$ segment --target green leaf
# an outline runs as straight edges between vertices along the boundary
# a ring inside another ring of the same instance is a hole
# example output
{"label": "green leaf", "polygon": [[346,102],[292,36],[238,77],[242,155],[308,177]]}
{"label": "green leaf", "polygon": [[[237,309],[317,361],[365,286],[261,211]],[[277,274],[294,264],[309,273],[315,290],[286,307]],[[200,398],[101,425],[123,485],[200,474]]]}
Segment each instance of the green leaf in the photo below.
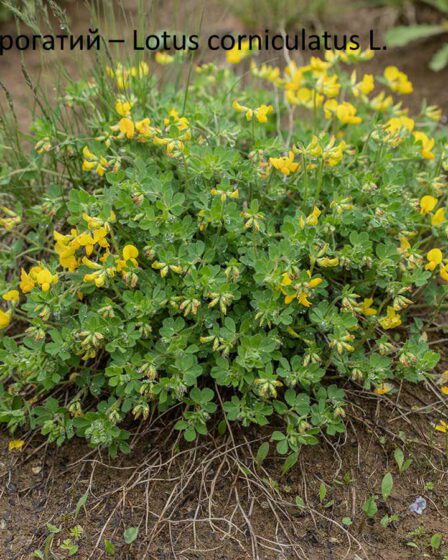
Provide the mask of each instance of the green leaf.
{"label": "green leaf", "polygon": [[327,488],[325,484],[326,483],[321,483],[319,489],[319,499],[321,503],[323,502],[327,494]]}
{"label": "green leaf", "polygon": [[189,427],[184,433],[184,438],[187,442],[191,442],[195,440],[196,438],[196,432],[194,428],[193,427]]}
{"label": "green leaf", "polygon": [[422,24],[421,25],[405,26],[398,26],[389,30],[386,34],[386,43],[391,47],[399,47],[404,46],[415,40],[437,35],[444,32],[444,27],[440,25]]}
{"label": "green leaf", "polygon": [[256,456],[256,463],[259,467],[263,463],[267,456],[269,452],[269,443],[267,442],[263,442],[258,449]]}
{"label": "green leaf", "polygon": [[349,526],[353,524],[353,522],[351,518],[349,517],[344,517],[342,520],[342,524],[345,526]]}
{"label": "green leaf", "polygon": [[87,501],[89,493],[87,490],[86,493],[80,497],[78,501],[75,509],[74,516],[76,518],[80,511],[85,505]]}
{"label": "green leaf", "polygon": [[58,527],[48,522],[46,526],[49,533],[53,534],[57,534],[61,532],[61,528]]}
{"label": "green leaf", "polygon": [[434,552],[440,549],[441,543],[442,545],[443,538],[442,534],[438,533],[436,533],[431,537],[430,544],[433,551]]}
{"label": "green leaf", "polygon": [[113,556],[115,553],[115,546],[110,540],[106,539],[104,541],[104,548],[107,556]]}
{"label": "green leaf", "polygon": [[289,448],[288,441],[286,438],[277,443],[276,448],[278,453],[282,455],[285,455],[288,451]]}
{"label": "green leaf", "polygon": [[448,65],[448,43],[444,44],[434,55],[431,60],[429,65],[432,70],[436,72],[440,71]]}
{"label": "green leaf", "polygon": [[383,478],[381,485],[381,490],[382,496],[384,500],[387,500],[391,494],[393,486],[393,478],[391,473],[386,473],[384,477]]}
{"label": "green leaf", "polygon": [[281,432],[277,431],[274,431],[271,435],[271,439],[274,441],[280,441],[284,440],[286,436]]}
{"label": "green leaf", "polygon": [[295,502],[296,506],[300,509],[302,509],[305,507],[305,503],[302,497],[298,496],[295,497]]}
{"label": "green leaf", "polygon": [[129,545],[133,543],[137,538],[139,532],[139,528],[137,527],[130,527],[125,530],[123,535],[125,543]]}
{"label": "green leaf", "polygon": [[376,502],[376,497],[374,496],[370,496],[365,502],[362,509],[365,514],[370,518],[374,517],[376,514],[378,510]]}
{"label": "green leaf", "polygon": [[404,461],[404,455],[403,451],[399,448],[396,448],[394,452],[394,458],[399,469],[401,473],[401,471]]}
{"label": "green leaf", "polygon": [[285,461],[282,467],[282,474],[285,474],[297,463],[298,459],[298,451],[294,453],[290,454]]}

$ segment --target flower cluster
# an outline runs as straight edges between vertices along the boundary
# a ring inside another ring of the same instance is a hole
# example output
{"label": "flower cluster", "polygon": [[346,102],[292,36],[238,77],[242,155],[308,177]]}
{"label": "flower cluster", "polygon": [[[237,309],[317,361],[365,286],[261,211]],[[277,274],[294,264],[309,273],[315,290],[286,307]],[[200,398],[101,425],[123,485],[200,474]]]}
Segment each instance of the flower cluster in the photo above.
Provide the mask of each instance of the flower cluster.
{"label": "flower cluster", "polygon": [[[0,419],[13,430],[30,422],[57,444],[75,435],[116,452],[127,450],[126,418],[142,419],[181,403],[184,417],[175,425],[189,442],[207,431],[207,422],[220,406],[230,423],[267,425],[275,415],[284,426],[275,435],[278,452],[294,456],[302,445],[316,443],[319,432],[333,435],[344,430],[345,385],[352,382],[379,395],[396,391],[397,381],[417,382],[432,376],[440,356],[429,346],[425,332],[430,312],[446,302],[448,279],[446,204],[448,146],[439,108],[428,106],[412,115],[401,98],[413,91],[411,81],[395,67],[386,68],[382,76],[360,73],[353,65],[370,59],[373,53],[353,48],[312,58],[304,66],[289,62],[285,68],[249,63],[255,86],[242,87],[233,66],[254,55],[245,45],[227,54],[228,66],[202,65],[192,72],[188,92],[158,82],[146,63],[111,68],[89,88],[71,86],[70,107],[92,107],[85,134],[51,131],[51,125],[36,124],[35,165],[46,169],[56,159],[54,174],[63,173],[59,188],[50,176],[41,197],[23,207],[11,197],[0,213],[0,231],[11,250],[2,251],[0,373]],[[155,57],[161,66],[173,62],[165,52]]]}

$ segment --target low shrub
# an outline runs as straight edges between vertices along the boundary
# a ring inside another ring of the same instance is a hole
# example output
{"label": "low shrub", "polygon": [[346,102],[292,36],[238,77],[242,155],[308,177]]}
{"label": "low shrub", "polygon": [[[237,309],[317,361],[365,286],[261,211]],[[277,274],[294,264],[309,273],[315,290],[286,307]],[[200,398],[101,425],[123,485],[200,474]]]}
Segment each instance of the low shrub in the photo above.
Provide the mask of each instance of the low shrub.
{"label": "low shrub", "polygon": [[[73,82],[52,115],[42,115],[34,124],[35,146],[23,187],[33,190],[37,198],[28,208],[6,194],[0,221],[2,231],[0,419],[11,431],[25,427],[37,429],[58,445],[76,435],[112,452],[128,450],[130,419],[144,419],[176,407],[183,415],[176,425],[188,442],[206,433],[209,419],[223,413],[230,424],[270,426],[277,449],[292,465],[302,444],[316,444],[320,433],[342,434],[348,399],[343,389],[353,383],[377,394],[393,393],[402,381],[419,382],[431,375],[439,359],[427,341],[426,328],[446,299],[448,274],[445,211],[447,146],[439,108],[425,106],[412,118],[400,99],[412,91],[412,83],[395,66],[377,78],[352,69],[354,64],[370,59],[371,52],[348,49],[298,67],[291,61],[284,70],[250,62],[255,83],[244,88],[232,67],[197,66],[183,91],[170,82],[162,86],[146,63],[108,68],[93,81]],[[230,55],[234,63],[253,54],[243,50]],[[159,63],[176,65],[175,59],[158,56]]]}

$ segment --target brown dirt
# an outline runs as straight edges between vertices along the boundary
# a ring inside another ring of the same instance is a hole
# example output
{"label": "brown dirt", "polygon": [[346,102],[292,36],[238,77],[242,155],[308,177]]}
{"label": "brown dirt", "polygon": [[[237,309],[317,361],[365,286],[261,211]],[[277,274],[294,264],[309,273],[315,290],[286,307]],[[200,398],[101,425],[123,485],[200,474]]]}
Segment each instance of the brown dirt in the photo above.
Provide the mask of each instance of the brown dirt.
{"label": "brown dirt", "polygon": [[[415,388],[405,387],[394,405],[386,398],[354,396],[356,404],[349,413],[347,436],[302,451],[299,464],[283,477],[280,471],[282,460],[273,450],[261,467],[255,467],[252,455],[264,434],[248,432],[218,437],[214,440],[212,436],[192,447],[187,446],[170,434],[170,426],[150,425],[135,438],[133,455],[112,460],[76,441],[58,450],[51,446],[41,446],[36,438],[19,455],[6,452],[7,438],[3,435],[0,442],[0,548],[3,559],[26,560],[37,547],[43,549],[47,535],[46,524],[50,523],[61,529],[52,546],[54,553],[73,526],[80,525],[84,531],[76,559],[104,558],[104,538],[111,540],[116,546],[116,558],[124,560],[163,559],[243,560],[255,558],[266,560],[302,558],[312,560],[370,559],[401,560],[428,557],[440,560],[448,550],[448,540],[437,553],[432,553],[428,542],[435,532],[447,538],[448,500],[447,459],[443,435],[435,436],[425,407],[432,398],[429,393],[414,395]],[[398,446],[413,463],[404,474],[399,473],[392,454]],[[378,497],[378,513],[373,521],[362,512],[363,503],[372,493]],[[386,472],[393,473],[394,485],[391,497],[385,502],[381,497],[381,480]],[[421,516],[408,512],[408,507],[420,494],[427,499],[427,508]],[[139,538],[130,546],[123,543],[123,531],[130,526],[140,526]],[[384,529],[378,521],[386,514],[399,514],[399,520]],[[74,514],[79,499],[88,492],[88,500],[78,515]],[[342,528],[341,520],[348,516],[354,521],[347,534]],[[293,505],[297,495],[304,499],[307,507],[301,511]],[[318,491],[324,482],[328,494],[321,502]],[[414,542],[418,548],[410,548],[408,542]],[[246,438],[254,442],[248,448]]]}
{"label": "brown dirt", "polygon": [[[257,449],[262,433],[235,433],[237,452],[230,437],[210,438],[190,449],[169,434],[169,427],[144,426],[135,440],[133,455],[111,460],[75,441],[58,450],[44,445],[38,437],[31,438],[22,454],[16,455],[7,452],[8,436],[0,433],[0,559],[28,560],[36,548],[43,548],[48,535],[47,522],[62,528],[52,544],[52,552],[60,555],[59,545],[77,523],[85,530],[76,559],[104,559],[104,537],[115,543],[118,560],[169,559],[239,560],[257,558],[261,560],[303,558],[311,560],[367,559],[402,560],[426,557],[442,559],[440,551],[433,553],[427,543],[434,533],[442,533],[447,542],[441,550],[448,551],[448,507],[447,458],[442,435],[435,437],[427,410],[415,414],[391,407],[386,398],[372,401],[364,399],[353,409],[346,438],[303,450],[299,464],[285,476],[280,475],[281,459],[272,452],[262,468],[255,469],[250,449]],[[427,67],[428,60],[442,42],[437,39],[420,42],[416,47],[382,52],[370,66],[379,69],[394,63],[408,73],[416,87],[409,103],[416,108],[424,98],[448,111],[448,69],[434,75]],[[20,54],[12,52],[0,58],[0,79],[12,94],[23,130],[28,130],[33,99],[20,74]],[[394,11],[373,9],[357,11],[356,20],[344,12],[333,28],[345,31],[384,28],[394,22]],[[214,1],[208,2],[203,27],[208,33],[238,31],[238,23]],[[362,505],[370,494],[380,495],[380,482],[386,471],[394,473],[394,490],[388,501],[378,500],[379,512],[373,522],[362,513]],[[36,53],[26,53],[25,61],[35,80],[51,84],[52,68]],[[190,13],[190,28],[197,24],[203,4],[202,0],[184,0],[175,21],[180,22]],[[90,23],[82,1],[70,4],[74,32],[86,32]],[[157,3],[160,28],[183,29],[179,23],[173,25],[169,2]],[[413,461],[408,471],[399,475],[392,452],[400,446]],[[399,405],[420,408],[430,401],[429,394],[421,392],[417,398],[402,394]],[[408,512],[408,507],[419,494],[426,497],[429,506],[421,517]],[[139,525],[139,537],[131,546],[123,544],[123,529]],[[378,520],[386,514],[399,513],[400,520],[383,529]],[[57,58],[72,74],[77,68],[69,52]],[[340,526],[343,517],[351,517],[354,522],[348,533]],[[293,506],[296,495],[305,499],[306,507],[302,512]],[[75,517],[76,504],[87,491],[88,501]],[[328,489],[327,496],[321,505],[318,490],[323,481]],[[245,445],[245,438],[257,440],[251,447]],[[0,32],[13,30],[7,23]],[[104,528],[98,549],[94,547]],[[414,541],[418,549],[406,545]],[[433,490],[424,487],[431,481]]]}

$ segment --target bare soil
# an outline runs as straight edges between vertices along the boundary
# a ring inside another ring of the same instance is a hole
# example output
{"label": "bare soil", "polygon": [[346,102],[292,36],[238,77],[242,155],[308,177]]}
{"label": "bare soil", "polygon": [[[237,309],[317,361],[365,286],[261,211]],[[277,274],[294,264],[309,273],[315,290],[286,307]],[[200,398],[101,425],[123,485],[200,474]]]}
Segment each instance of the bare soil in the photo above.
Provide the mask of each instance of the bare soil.
{"label": "bare soil", "polygon": [[[76,524],[84,529],[76,559],[104,559],[104,540],[108,539],[116,545],[116,558],[126,560],[155,559],[266,560],[299,558],[312,560],[441,558],[448,550],[448,542],[435,552],[430,551],[430,539],[436,532],[447,538],[448,501],[447,458],[444,435],[435,435],[431,423],[441,412],[435,413],[434,394],[404,386],[394,403],[387,398],[353,394],[355,405],[349,410],[348,433],[338,440],[325,441],[317,447],[303,449],[298,465],[285,475],[281,475],[282,460],[272,448],[266,461],[257,467],[253,454],[266,436],[261,432],[233,432],[223,436],[209,437],[193,446],[187,446],[172,433],[172,423],[150,423],[137,428],[131,456],[112,460],[76,441],[58,450],[33,438],[21,454],[7,453],[7,439],[3,434],[0,444],[0,549],[4,559],[28,559],[36,548],[44,549],[48,522],[62,530],[54,538],[51,550],[58,555],[60,544]],[[394,486],[391,496],[385,501],[381,495],[381,482],[386,472],[393,473]],[[401,448],[412,465],[401,475],[394,459],[394,450]],[[370,520],[361,509],[370,495],[377,496],[378,513]],[[427,499],[427,507],[421,515],[409,512],[409,507],[419,495]],[[139,536],[131,546],[123,542],[124,529],[139,526]],[[387,514],[400,517],[384,529],[378,521]],[[296,495],[306,503],[302,510],[295,505]],[[344,527],[342,518],[351,518],[353,525]],[[76,510],[81,496],[86,496],[86,502]],[[321,493],[322,484],[328,489],[325,498]]]}

